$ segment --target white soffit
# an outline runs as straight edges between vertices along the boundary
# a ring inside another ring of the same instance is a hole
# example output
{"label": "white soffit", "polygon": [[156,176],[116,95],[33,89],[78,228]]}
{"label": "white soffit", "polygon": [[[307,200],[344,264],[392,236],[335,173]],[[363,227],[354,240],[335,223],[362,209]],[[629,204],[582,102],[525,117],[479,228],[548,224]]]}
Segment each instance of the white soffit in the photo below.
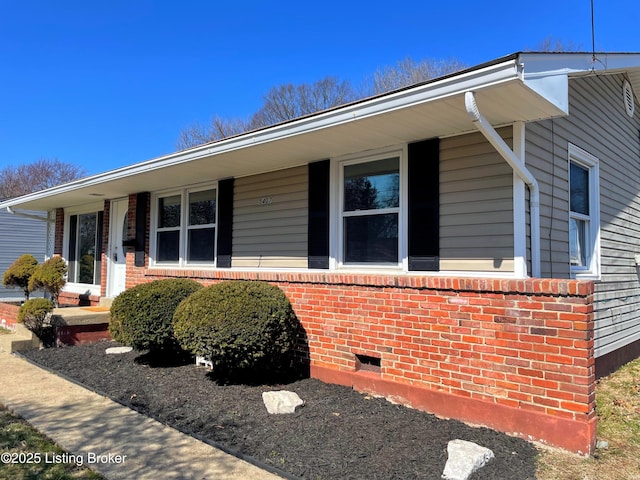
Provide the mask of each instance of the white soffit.
{"label": "white soffit", "polygon": [[535,88],[523,79],[521,68],[516,57],[386,95],[376,97],[300,119],[187,150],[83,179],[2,203],[0,208],[10,206],[22,209],[43,210],[80,205],[98,200],[116,198],[143,191],[154,191],[286,168],[336,156],[437,137],[475,131],[465,111],[464,98],[465,91],[473,91],[484,116],[495,126],[543,119],[566,114],[557,99],[546,97],[549,93],[546,88]]}

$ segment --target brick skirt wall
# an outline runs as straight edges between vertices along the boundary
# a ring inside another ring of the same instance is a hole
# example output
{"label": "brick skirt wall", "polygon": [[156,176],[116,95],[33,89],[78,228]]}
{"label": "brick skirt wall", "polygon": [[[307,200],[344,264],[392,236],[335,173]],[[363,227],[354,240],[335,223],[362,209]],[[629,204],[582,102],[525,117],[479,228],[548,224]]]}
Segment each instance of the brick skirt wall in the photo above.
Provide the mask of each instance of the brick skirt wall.
{"label": "brick skirt wall", "polygon": [[0,326],[11,329],[15,328],[15,324],[17,323],[18,315],[21,306],[4,303],[0,303]]}
{"label": "brick skirt wall", "polygon": [[332,273],[305,273],[210,271],[134,268],[128,269],[128,285],[168,277],[189,277],[206,284],[232,279],[265,280],[282,288],[290,299],[307,336],[300,350],[309,362],[311,375],[324,381],[351,386],[361,391],[379,394],[398,402],[439,415],[481,425],[585,454],[593,452],[596,434],[593,299],[593,282],[551,279],[516,280],[392,275],[356,275]]}

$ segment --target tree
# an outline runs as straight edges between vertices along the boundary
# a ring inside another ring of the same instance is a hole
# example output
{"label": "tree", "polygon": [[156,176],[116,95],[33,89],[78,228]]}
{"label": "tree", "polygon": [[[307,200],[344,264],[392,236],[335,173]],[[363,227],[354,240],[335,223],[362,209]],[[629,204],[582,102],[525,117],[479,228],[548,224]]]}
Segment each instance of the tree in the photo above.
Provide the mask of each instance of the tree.
{"label": "tree", "polygon": [[335,77],[326,77],[311,84],[304,83],[299,85],[286,84],[271,88],[263,99],[263,105],[253,116],[251,120],[251,127],[257,128],[287,121],[344,104],[354,100],[356,96],[351,85],[348,81],[341,81]]}
{"label": "tree", "polygon": [[31,277],[37,268],[38,266],[38,262],[34,256],[30,254],[24,254],[14,261],[10,267],[4,272],[3,279],[3,285],[10,287],[18,287],[23,290],[25,301],[29,300],[31,290],[29,285]]}
{"label": "tree", "polygon": [[265,127],[329,109],[369,96],[383,93],[461,70],[466,66],[455,59],[438,60],[428,59],[417,62],[407,58],[393,66],[379,69],[367,83],[358,91],[352,87],[350,82],[341,80],[336,77],[328,76],[315,82],[296,85],[290,83],[272,87],[263,98],[263,104],[248,120],[234,119],[226,119],[215,116],[209,125],[194,124],[180,131],[177,143],[178,149],[184,149],[236,135],[247,131]]}
{"label": "tree", "polygon": [[544,39],[537,45],[536,50],[542,52],[577,52],[582,51],[582,46],[575,44],[571,41],[567,42],[557,39],[550,35]]}
{"label": "tree", "polygon": [[194,124],[181,131],[177,143],[178,149],[184,149],[212,141],[218,140],[252,130],[283,122],[350,102],[358,98],[349,82],[340,80],[335,77],[326,77],[311,84],[305,83],[299,85],[285,84],[271,88],[263,98],[263,104],[248,120],[234,119],[226,119],[216,116],[212,119],[210,125]]}
{"label": "tree", "polygon": [[67,265],[64,259],[59,256],[54,256],[37,266],[28,283],[29,290],[33,291],[41,288],[51,295],[51,299],[54,305],[58,307],[58,301],[59,295],[66,282],[65,278],[68,271]]}
{"label": "tree", "polygon": [[242,133],[251,129],[249,121],[238,119],[225,119],[216,115],[208,126],[200,123],[195,123],[184,129],[179,134],[177,145],[177,149],[184,149],[203,144],[208,142],[230,137]]}
{"label": "tree", "polygon": [[449,59],[437,60],[428,58],[417,62],[408,57],[394,65],[381,68],[374,73],[369,86],[365,86],[364,94],[375,95],[384,93],[395,90],[449,74],[466,68],[466,65],[455,59]]}
{"label": "tree", "polygon": [[6,199],[28,194],[37,191],[53,187],[57,185],[75,180],[87,174],[84,169],[78,166],[60,161],[56,158],[52,159],[43,158],[33,163],[16,166],[8,166],[0,170],[0,199]]}

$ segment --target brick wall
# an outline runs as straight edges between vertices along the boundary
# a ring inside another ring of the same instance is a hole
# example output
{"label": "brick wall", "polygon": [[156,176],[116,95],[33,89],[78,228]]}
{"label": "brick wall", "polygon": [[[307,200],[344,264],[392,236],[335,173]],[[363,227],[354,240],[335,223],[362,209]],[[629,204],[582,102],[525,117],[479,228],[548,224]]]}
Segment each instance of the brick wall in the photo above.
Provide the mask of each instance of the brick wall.
{"label": "brick wall", "polygon": [[55,221],[54,244],[54,254],[57,255],[63,256],[64,221],[64,209],[58,208],[55,212]]}
{"label": "brick wall", "polygon": [[105,200],[103,207],[102,241],[102,247],[100,267],[101,289],[100,296],[106,296],[107,284],[107,273],[108,269],[107,258],[107,254],[109,251],[109,242],[110,220],[110,212],[111,200]]}
{"label": "brick wall", "polygon": [[[351,275],[328,273],[295,273],[137,269],[126,285],[168,277],[190,277],[207,284],[229,279],[266,280],[281,287],[290,299],[306,333],[306,347],[300,350],[309,358],[311,375],[325,381],[352,386],[358,390],[381,394],[396,401],[440,415],[482,425],[583,453],[591,453],[595,442],[595,397],[593,297],[593,283],[573,280],[543,279],[520,280],[382,275]],[[366,368],[357,360],[364,359]]]}
{"label": "brick wall", "polygon": [[17,321],[20,306],[4,303],[0,303],[0,326],[7,328],[13,329]]}

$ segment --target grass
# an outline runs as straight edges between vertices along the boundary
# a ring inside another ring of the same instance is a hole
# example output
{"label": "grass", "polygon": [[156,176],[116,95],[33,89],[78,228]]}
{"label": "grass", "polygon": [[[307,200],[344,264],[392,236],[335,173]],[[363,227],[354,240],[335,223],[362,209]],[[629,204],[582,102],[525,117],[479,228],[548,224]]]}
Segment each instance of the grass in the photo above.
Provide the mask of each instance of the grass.
{"label": "grass", "polygon": [[599,449],[592,457],[587,458],[551,449],[543,449],[539,457],[537,476],[539,480],[640,480],[640,359],[636,359],[607,377],[600,379],[596,387],[596,410],[598,418],[597,433],[598,440],[608,442],[608,447]]}
{"label": "grass", "polygon": [[[59,463],[57,455],[62,456],[65,452],[53,442],[30,426],[27,422],[11,414],[4,406],[0,405],[0,452],[3,458],[0,462],[0,479],[5,480],[96,480],[100,480],[104,478],[86,467],[80,467],[75,464],[67,463]],[[17,463],[7,462],[5,457],[8,453]]]}
{"label": "grass", "polygon": [[6,328],[0,326],[0,335],[5,334],[9,334],[13,331]]}

